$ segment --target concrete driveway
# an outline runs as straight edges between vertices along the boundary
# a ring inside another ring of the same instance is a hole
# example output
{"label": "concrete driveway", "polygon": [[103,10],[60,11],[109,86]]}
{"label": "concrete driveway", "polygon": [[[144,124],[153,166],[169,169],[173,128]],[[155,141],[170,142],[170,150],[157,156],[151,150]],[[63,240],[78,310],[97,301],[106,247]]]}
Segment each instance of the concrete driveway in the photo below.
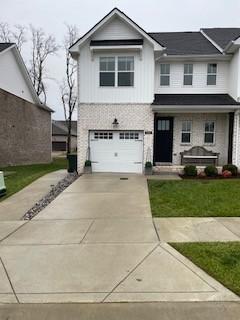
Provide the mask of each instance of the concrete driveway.
{"label": "concrete driveway", "polygon": [[69,187],[44,210],[30,222],[18,222],[15,229],[4,235],[0,243],[0,302],[14,303],[91,302],[111,302],[174,301],[238,301],[239,298],[190,262],[166,243],[160,243],[151,216],[147,185],[145,177],[138,175],[95,174],[82,176]]}

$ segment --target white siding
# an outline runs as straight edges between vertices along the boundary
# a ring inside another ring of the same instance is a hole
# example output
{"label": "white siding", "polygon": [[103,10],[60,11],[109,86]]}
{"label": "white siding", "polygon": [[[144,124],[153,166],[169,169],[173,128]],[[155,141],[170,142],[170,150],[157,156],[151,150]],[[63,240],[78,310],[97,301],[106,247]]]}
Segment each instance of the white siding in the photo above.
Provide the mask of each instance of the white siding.
{"label": "white siding", "polygon": [[96,40],[100,40],[125,39],[134,39],[141,38],[140,34],[137,32],[131,27],[126,24],[126,22],[121,21],[120,18],[112,18],[114,19],[110,21],[99,30],[95,33],[92,39]]}
{"label": "white siding", "polygon": [[239,49],[234,55],[232,59],[229,64],[229,93],[233,98],[237,100],[239,97],[240,99],[240,58]]}
{"label": "white siding", "polygon": [[[170,86],[160,86],[160,63],[169,63],[164,61],[165,62],[157,62],[155,72],[155,93],[164,94],[181,94],[194,93],[198,94],[211,93],[228,93],[228,71],[229,63],[221,61],[217,62],[217,81],[216,85],[207,85],[207,66],[208,62],[193,62],[189,61],[183,62],[170,62]],[[192,86],[184,86],[183,83],[184,67],[184,63],[193,63],[193,82]]]}
{"label": "white siding", "polygon": [[34,101],[30,90],[27,84],[25,79],[12,51],[13,50],[9,50],[5,52],[3,52],[0,56],[0,88],[28,101],[34,103]]}
{"label": "white siding", "polygon": [[[82,103],[150,103],[153,101],[154,87],[154,54],[152,46],[145,40],[143,47],[142,58],[140,58],[140,54],[136,52],[114,52],[99,54],[94,54],[93,60],[91,58],[89,42],[81,49],[79,60],[79,101]],[[134,87],[99,87],[99,56],[110,56],[112,55],[134,55]]]}

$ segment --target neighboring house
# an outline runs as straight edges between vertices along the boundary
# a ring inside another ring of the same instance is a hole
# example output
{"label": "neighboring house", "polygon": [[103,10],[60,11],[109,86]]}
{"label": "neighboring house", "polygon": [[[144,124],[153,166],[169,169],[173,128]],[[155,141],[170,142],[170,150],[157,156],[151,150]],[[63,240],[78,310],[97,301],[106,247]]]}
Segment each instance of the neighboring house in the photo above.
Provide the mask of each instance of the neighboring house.
{"label": "neighboring house", "polygon": [[[52,123],[52,151],[67,151],[67,145],[68,129],[66,121],[59,121],[53,120]],[[71,135],[71,151],[76,151],[77,149],[77,121],[72,121],[71,126],[72,126]]]}
{"label": "neighboring house", "polygon": [[188,150],[195,146],[203,146],[208,150],[218,154],[218,164],[234,163],[240,165],[239,135],[240,83],[240,28],[224,28],[202,29],[198,32],[166,32],[148,33],[139,26],[122,12],[115,8],[72,46],[70,50],[73,58],[78,61],[78,170],[82,172],[85,160],[89,158],[92,162],[93,172],[143,172],[145,161],[152,161],[156,167],[169,165],[176,167],[181,166],[181,152]]}
{"label": "neighboring house", "polygon": [[51,109],[41,103],[35,91],[25,65],[16,45],[11,43],[0,43],[0,166],[29,164],[38,163],[47,163],[51,161]]}

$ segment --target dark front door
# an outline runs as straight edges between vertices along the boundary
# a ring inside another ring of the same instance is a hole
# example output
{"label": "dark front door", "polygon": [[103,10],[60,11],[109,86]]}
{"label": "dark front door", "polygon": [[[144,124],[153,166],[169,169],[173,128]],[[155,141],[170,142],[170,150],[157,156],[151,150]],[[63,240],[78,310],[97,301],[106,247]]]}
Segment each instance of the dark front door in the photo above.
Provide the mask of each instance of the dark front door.
{"label": "dark front door", "polygon": [[173,140],[173,118],[171,117],[155,117],[155,132],[154,153],[154,161],[157,162],[167,162],[171,163],[172,162]]}

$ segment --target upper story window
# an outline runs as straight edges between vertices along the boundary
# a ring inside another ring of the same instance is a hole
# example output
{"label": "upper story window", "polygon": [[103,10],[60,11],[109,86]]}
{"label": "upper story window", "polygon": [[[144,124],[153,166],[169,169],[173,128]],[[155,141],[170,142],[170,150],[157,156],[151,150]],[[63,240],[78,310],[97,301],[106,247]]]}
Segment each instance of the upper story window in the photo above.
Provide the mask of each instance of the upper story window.
{"label": "upper story window", "polygon": [[207,85],[216,85],[217,69],[217,64],[215,63],[210,63],[209,65],[208,63],[207,70]]}
{"label": "upper story window", "polygon": [[121,56],[122,57],[118,57],[118,86],[133,86],[134,84],[134,57],[130,56],[129,57],[125,57]]}
{"label": "upper story window", "polygon": [[169,86],[170,82],[170,64],[160,64],[160,85],[163,86]]}
{"label": "upper story window", "polygon": [[100,57],[100,86],[115,86],[115,57]]}
{"label": "upper story window", "polygon": [[181,142],[181,143],[185,143],[187,144],[191,143],[191,138],[192,126],[192,122],[190,121],[183,121],[182,124]]}
{"label": "upper story window", "polygon": [[123,86],[133,86],[134,84],[134,57],[132,56],[121,56],[119,57],[100,57],[100,86],[102,87],[106,86],[110,87]]}
{"label": "upper story window", "polygon": [[184,64],[184,85],[192,85],[193,77],[193,64]]}
{"label": "upper story window", "polygon": [[206,121],[204,125],[204,143],[207,144],[213,144],[215,141],[215,122],[213,121]]}

